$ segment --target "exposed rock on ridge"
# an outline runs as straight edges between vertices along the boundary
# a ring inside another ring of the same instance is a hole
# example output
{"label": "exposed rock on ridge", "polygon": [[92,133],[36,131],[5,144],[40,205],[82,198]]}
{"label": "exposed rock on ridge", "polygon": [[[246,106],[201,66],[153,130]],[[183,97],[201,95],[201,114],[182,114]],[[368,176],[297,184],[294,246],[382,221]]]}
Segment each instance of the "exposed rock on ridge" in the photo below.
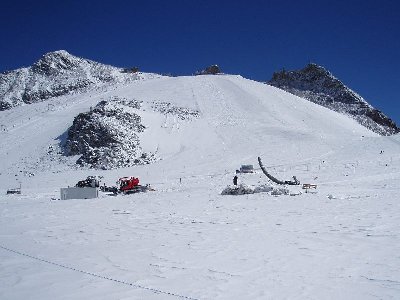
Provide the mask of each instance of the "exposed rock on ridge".
{"label": "exposed rock on ridge", "polygon": [[320,105],[341,113],[348,114],[364,126],[377,133],[383,135],[390,135],[400,132],[400,128],[389,118],[380,111],[374,108],[369,104],[359,95],[347,87],[324,68],[315,64],[309,64],[304,69],[293,71],[287,71],[283,70],[279,72],[274,72],[272,79],[267,83],[276,87]]}
{"label": "exposed rock on ridge", "polygon": [[198,71],[194,74],[199,75],[212,75],[221,74],[222,72],[218,65],[212,65],[205,68],[205,69],[201,71]]}
{"label": "exposed rock on ridge", "polygon": [[155,155],[143,152],[140,143],[138,133],[145,131],[145,126],[141,124],[141,117],[133,111],[140,106],[140,102],[134,101],[129,101],[125,99],[121,101],[102,101],[93,109],[89,112],[79,114],[74,120],[73,124],[68,132],[68,137],[65,146],[66,155],[82,155],[77,161],[77,164],[98,169],[109,169],[149,163],[155,160]]}
{"label": "exposed rock on ridge", "polygon": [[64,95],[75,92],[83,92],[89,89],[108,84],[122,83],[134,81],[142,78],[143,74],[139,72],[135,73],[126,73],[123,69],[101,64],[93,61],[77,57],[70,54],[67,51],[61,50],[59,51],[51,52],[44,55],[35,63],[31,67],[18,69],[13,71],[5,72],[0,74],[0,110],[5,110],[24,103],[28,104],[45,100],[50,98]]}

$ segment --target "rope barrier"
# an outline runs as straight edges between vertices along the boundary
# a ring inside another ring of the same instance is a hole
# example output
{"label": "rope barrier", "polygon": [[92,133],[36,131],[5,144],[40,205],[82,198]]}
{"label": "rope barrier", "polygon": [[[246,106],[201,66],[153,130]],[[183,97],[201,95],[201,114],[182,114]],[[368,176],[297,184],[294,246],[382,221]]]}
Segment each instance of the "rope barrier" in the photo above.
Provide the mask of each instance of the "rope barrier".
{"label": "rope barrier", "polygon": [[163,294],[183,299],[194,300],[200,300],[198,299],[187,296],[181,295],[176,293],[170,292],[165,291],[141,285],[120,280],[105,276],[82,270],[72,267],[64,265],[44,259],[37,257],[15,250],[0,245],[0,248],[7,251],[23,256],[43,262],[77,272],[78,272],[95,277],[111,281],[130,286],[140,289],[146,290],[158,294]]}

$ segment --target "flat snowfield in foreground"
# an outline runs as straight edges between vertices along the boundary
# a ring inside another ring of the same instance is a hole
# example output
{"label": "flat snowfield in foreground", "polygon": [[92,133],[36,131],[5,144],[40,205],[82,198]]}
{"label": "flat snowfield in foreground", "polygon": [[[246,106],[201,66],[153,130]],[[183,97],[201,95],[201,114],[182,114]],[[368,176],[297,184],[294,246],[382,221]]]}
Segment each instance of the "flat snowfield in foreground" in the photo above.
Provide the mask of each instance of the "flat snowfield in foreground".
{"label": "flat snowfield in foreground", "polygon": [[[1,220],[0,225],[1,299],[170,299],[179,298],[208,299],[266,299],[270,298],[337,299],[397,299],[400,295],[400,238],[400,204],[398,200],[399,189],[383,189],[384,183],[395,184],[400,179],[398,175],[393,180],[377,182],[375,186],[352,187],[350,194],[329,184],[315,194],[275,197],[265,193],[241,196],[220,196],[218,183],[231,178],[216,178],[184,179],[181,185],[176,181],[160,185],[157,191],[127,196],[103,196],[99,199],[83,200],[52,200],[50,195],[0,197]],[[328,198],[328,191],[336,192]]]}
{"label": "flat snowfield in foreground", "polygon": [[[0,124],[7,124],[7,131],[1,133],[0,156],[0,299],[307,299],[400,299],[400,136],[379,137],[348,118],[274,88],[235,76],[197,77],[154,79],[106,91],[53,99],[54,109],[49,109],[46,102],[16,108],[8,112],[0,112]],[[148,110],[139,112],[147,129],[140,138],[147,151],[157,151],[160,160],[149,165],[106,171],[72,168],[71,164],[77,157],[67,158],[56,153],[76,115],[89,109],[105,97],[119,96],[147,101],[172,102],[176,105],[199,110],[200,118],[189,122]],[[150,183],[155,191],[137,194],[112,196],[102,193],[97,199],[75,200],[60,200],[60,189],[94,174],[104,176],[103,182],[110,186],[121,176],[138,176],[143,184]],[[242,164],[254,164],[257,173],[239,175],[239,182],[254,187],[270,183],[257,167],[257,156],[261,156],[268,171],[279,179],[290,180],[293,174],[303,183],[317,184],[317,189],[307,193],[298,186],[288,186],[293,196],[264,193],[236,196],[222,196],[221,191],[232,182],[235,171]],[[18,187],[19,182],[22,186],[22,195],[6,195],[6,189]]]}

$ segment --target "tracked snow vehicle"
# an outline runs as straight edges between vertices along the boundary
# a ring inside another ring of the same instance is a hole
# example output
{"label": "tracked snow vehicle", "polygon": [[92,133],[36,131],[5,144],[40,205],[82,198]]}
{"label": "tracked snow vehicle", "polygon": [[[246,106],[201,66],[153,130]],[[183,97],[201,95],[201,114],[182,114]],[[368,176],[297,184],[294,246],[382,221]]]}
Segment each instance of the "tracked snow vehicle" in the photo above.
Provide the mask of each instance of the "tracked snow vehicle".
{"label": "tracked snow vehicle", "polygon": [[129,194],[141,192],[146,192],[150,190],[153,190],[148,184],[144,186],[139,184],[139,178],[137,178],[132,176],[130,177],[124,177],[120,178],[117,182],[117,186],[107,187],[109,186],[101,186],[100,189],[104,192],[111,192],[116,195],[117,194],[121,193],[122,194]]}

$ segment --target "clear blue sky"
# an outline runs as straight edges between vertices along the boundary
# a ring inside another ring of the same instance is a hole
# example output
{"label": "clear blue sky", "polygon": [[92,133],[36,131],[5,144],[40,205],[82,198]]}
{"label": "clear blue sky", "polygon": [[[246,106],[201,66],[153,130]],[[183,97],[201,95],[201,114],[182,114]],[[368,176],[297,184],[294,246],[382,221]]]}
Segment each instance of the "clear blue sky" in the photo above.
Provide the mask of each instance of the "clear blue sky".
{"label": "clear blue sky", "polygon": [[3,0],[1,7],[0,30],[1,36],[0,59],[0,71],[8,70],[30,65],[46,52],[63,49],[78,56],[121,67],[139,66],[142,71],[179,74],[190,74],[211,64],[218,64],[225,73],[240,74],[248,78],[265,81],[270,79],[274,71],[281,69],[299,69],[312,62],[322,65],[368,101],[400,124],[400,103],[398,93],[400,82],[400,1],[381,0],[343,1],[225,1],[209,0],[153,1],[149,0],[133,1],[39,1],[16,1]]}

